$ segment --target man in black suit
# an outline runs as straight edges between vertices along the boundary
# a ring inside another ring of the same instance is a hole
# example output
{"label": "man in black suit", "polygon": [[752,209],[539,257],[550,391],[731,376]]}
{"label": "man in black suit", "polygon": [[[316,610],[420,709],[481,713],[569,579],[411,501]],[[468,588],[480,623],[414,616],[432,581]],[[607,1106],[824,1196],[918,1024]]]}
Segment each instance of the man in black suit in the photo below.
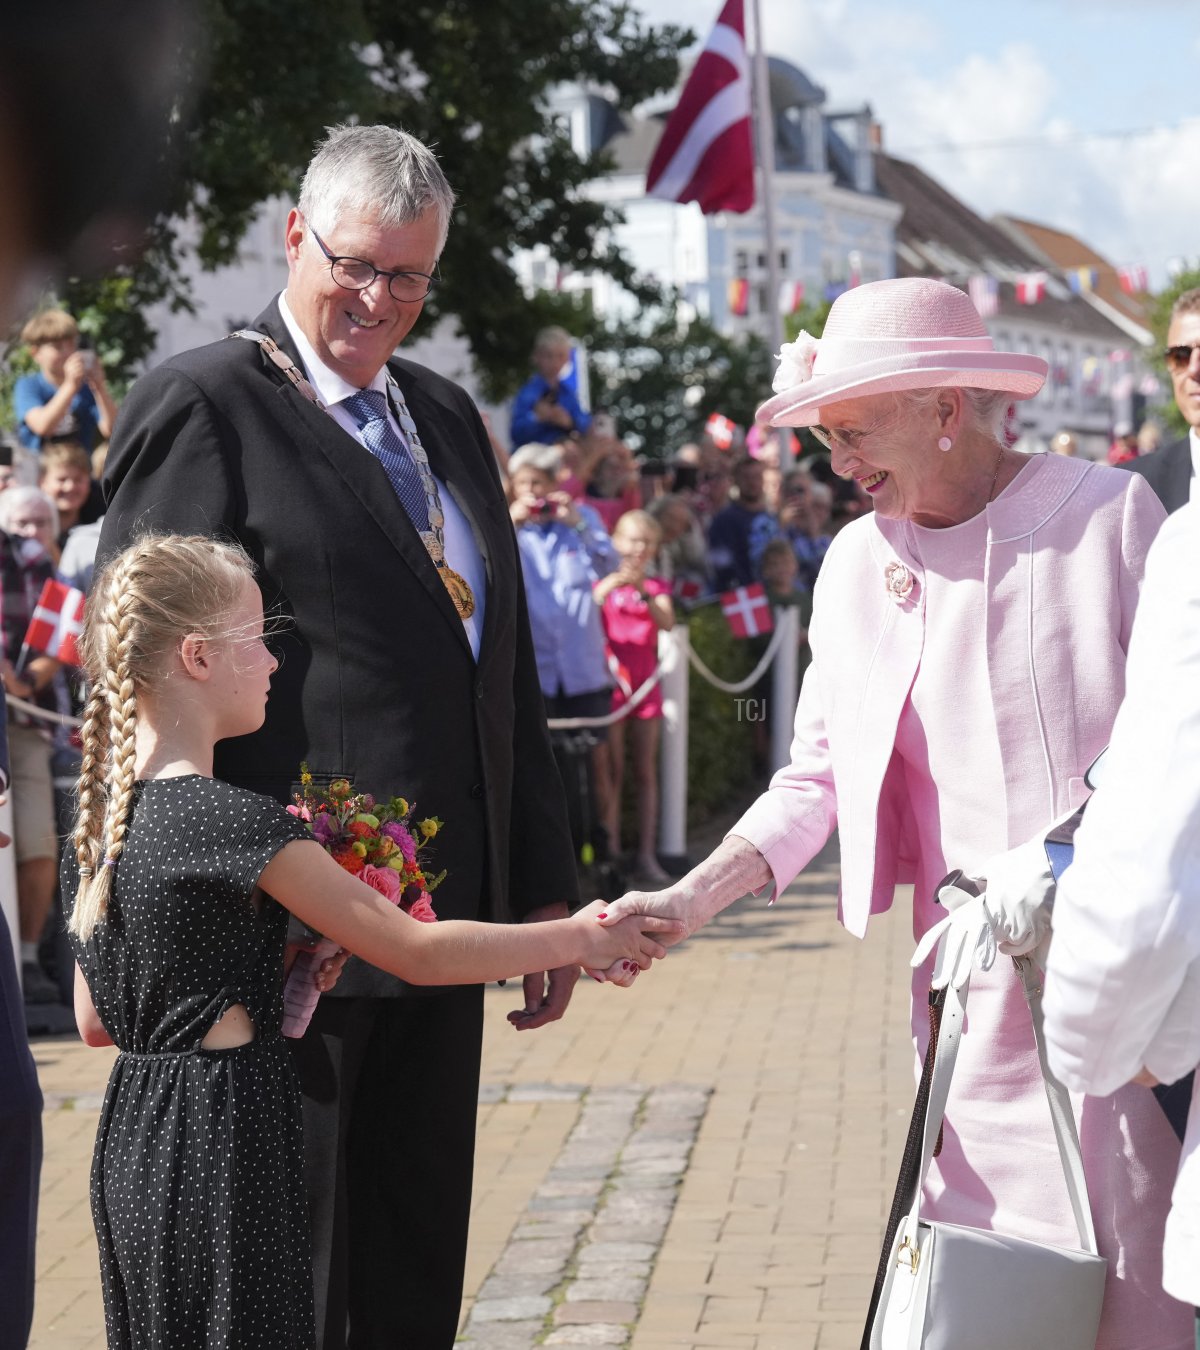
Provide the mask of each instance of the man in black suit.
{"label": "man in black suit", "polygon": [[[401,131],[377,126],[334,128],[317,150],[285,229],[289,284],[245,333],[172,359],[136,382],[119,415],[107,464],[108,511],[100,552],[110,554],[146,528],[225,534],[239,540],[258,563],[266,604],[286,617],[266,723],[260,732],[218,747],[217,774],[286,801],[305,760],[317,779],[348,776],[360,790],[404,796],[445,821],[436,861],[449,875],[434,897],[439,917],[529,921],[560,917],[578,897],[563,792],[548,742],[517,551],[492,451],[476,410],[461,388],[394,353],[421,312],[447,232],[453,196],[431,151]],[[482,1029],[482,988],[417,990],[359,961],[350,961],[333,996],[323,999],[295,1057],[304,1093],[307,1177],[312,1203],[318,1339],[324,1350],[440,1350],[455,1339],[464,1270]],[[561,1017],[578,973],[572,968],[525,979],[525,1007],[508,1015],[519,1030]]]}
{"label": "man in black suit", "polygon": [[1122,466],[1145,477],[1156,492],[1168,512],[1174,512],[1190,500],[1196,464],[1200,459],[1200,288],[1184,292],[1176,300],[1172,308],[1167,337],[1166,362],[1172,381],[1176,404],[1190,428],[1189,435],[1148,455],[1128,462]]}

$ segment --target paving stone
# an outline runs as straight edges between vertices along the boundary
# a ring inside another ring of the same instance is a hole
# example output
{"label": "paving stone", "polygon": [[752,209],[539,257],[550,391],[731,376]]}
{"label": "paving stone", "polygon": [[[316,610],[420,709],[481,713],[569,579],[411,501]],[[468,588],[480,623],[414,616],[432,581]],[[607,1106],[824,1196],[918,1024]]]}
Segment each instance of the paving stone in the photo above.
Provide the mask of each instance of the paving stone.
{"label": "paving stone", "polygon": [[523,1295],[491,1300],[476,1300],[471,1311],[472,1323],[515,1321],[543,1318],[549,1313],[552,1305],[550,1297]]}
{"label": "paving stone", "polygon": [[645,1279],[631,1276],[616,1278],[606,1276],[594,1278],[579,1278],[567,1285],[564,1297],[567,1302],[617,1301],[639,1303],[644,1296],[647,1283]]}
{"label": "paving stone", "polygon": [[476,1300],[489,1301],[531,1296],[547,1296],[561,1281],[561,1275],[555,1272],[546,1274],[507,1274],[493,1273],[486,1279],[476,1295]]}
{"label": "paving stone", "polygon": [[533,1350],[544,1329],[544,1321],[540,1319],[513,1323],[468,1324],[466,1338],[455,1342],[455,1350]]}
{"label": "paving stone", "polygon": [[619,1326],[602,1324],[566,1326],[557,1328],[548,1335],[543,1344],[549,1346],[626,1346],[629,1342],[629,1333],[627,1329]]}
{"label": "paving stone", "polygon": [[553,1180],[548,1178],[535,1193],[536,1198],[550,1197],[555,1198],[570,1196],[597,1196],[603,1188],[604,1183],[601,1179],[587,1178],[574,1178],[563,1180]]}
{"label": "paving stone", "polygon": [[654,1245],[649,1243],[621,1242],[611,1242],[597,1243],[588,1242],[577,1252],[580,1266],[624,1262],[645,1262],[653,1260],[657,1253]]}
{"label": "paving stone", "polygon": [[626,1324],[635,1322],[638,1312],[637,1302],[615,1301],[593,1302],[561,1303],[554,1309],[554,1320],[556,1325],[597,1323]]}
{"label": "paving stone", "polygon": [[546,1083],[532,1083],[511,1086],[506,1100],[516,1103],[529,1103],[579,1100],[586,1093],[586,1088],[579,1085],[558,1085]]}

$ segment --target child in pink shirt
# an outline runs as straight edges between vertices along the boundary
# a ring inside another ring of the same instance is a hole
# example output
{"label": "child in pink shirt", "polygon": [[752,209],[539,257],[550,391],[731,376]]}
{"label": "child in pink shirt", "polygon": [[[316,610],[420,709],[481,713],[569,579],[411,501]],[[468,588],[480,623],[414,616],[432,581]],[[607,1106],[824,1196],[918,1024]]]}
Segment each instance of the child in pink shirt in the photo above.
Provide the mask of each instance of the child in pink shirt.
{"label": "child in pink shirt", "polygon": [[[662,539],[659,524],[644,510],[631,510],[619,517],[613,533],[613,543],[622,560],[618,570],[595,584],[594,595],[602,611],[602,620],[610,649],[631,691],[636,691],[657,667],[657,632],[672,629],[675,619],[668,583],[645,575]],[[669,879],[655,856],[658,801],[658,750],[662,703],[661,686],[657,686],[627,717],[614,722],[609,731],[611,778],[606,826],[614,855],[619,853],[620,809],[623,781],[626,722],[630,723],[639,833],[636,867],[639,880],[661,884]],[[623,708],[630,698],[620,686],[613,694],[613,711]]]}

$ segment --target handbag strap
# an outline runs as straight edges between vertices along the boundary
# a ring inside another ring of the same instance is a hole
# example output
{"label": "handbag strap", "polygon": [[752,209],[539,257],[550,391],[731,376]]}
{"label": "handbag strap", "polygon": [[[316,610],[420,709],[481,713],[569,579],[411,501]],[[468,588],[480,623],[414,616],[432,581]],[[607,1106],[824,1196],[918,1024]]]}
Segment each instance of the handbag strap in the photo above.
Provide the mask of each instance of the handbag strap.
{"label": "handbag strap", "polygon": [[[1038,1057],[1065,1180],[1082,1250],[1098,1254],[1077,1130],[1068,1093],[1049,1070],[1044,1039],[1041,999],[1042,984],[1038,968],[1029,956],[1013,957],[1030,1011]],[[965,1018],[968,982],[960,989],[948,988],[939,1031],[924,1132],[918,1185],[909,1218],[907,1234],[916,1237],[923,1186],[942,1124]]]}

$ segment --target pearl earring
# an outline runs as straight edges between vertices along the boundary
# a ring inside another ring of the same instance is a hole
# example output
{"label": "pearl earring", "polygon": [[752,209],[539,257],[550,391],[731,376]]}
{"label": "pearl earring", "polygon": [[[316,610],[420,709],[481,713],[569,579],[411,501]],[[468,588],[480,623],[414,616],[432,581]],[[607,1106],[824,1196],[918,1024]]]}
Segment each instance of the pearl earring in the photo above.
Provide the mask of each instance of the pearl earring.
{"label": "pearl earring", "polygon": [[953,442],[949,436],[943,436],[938,439],[937,444],[938,449],[943,452],[947,452],[951,450]]}

